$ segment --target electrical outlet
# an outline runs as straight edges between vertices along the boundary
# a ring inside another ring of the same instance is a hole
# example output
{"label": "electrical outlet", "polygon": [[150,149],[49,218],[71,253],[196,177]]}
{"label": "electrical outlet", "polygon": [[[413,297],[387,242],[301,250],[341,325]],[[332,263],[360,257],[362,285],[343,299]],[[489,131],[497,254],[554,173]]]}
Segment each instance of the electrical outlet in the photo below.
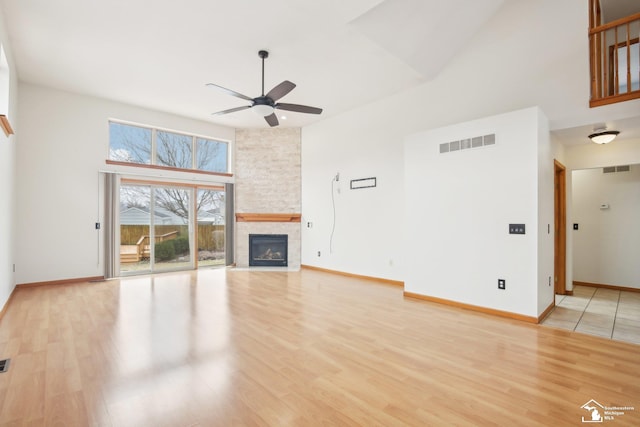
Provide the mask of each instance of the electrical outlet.
{"label": "electrical outlet", "polygon": [[321,255],[321,251],[317,251],[317,256],[320,257]]}
{"label": "electrical outlet", "polygon": [[498,279],[498,289],[505,290],[506,288],[506,281],[503,279]]}
{"label": "electrical outlet", "polygon": [[307,226],[308,228],[312,228],[313,227],[313,223],[311,222],[307,222]]}

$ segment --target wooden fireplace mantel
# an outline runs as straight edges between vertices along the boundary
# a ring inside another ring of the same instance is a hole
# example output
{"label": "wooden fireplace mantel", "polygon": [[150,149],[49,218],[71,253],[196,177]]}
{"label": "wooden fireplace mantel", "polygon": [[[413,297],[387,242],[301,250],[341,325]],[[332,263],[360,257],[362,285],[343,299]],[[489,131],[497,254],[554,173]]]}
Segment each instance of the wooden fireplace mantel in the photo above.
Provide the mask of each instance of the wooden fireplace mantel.
{"label": "wooden fireplace mantel", "polygon": [[236,213],[236,222],[284,222],[297,223],[301,222],[301,214],[295,213]]}

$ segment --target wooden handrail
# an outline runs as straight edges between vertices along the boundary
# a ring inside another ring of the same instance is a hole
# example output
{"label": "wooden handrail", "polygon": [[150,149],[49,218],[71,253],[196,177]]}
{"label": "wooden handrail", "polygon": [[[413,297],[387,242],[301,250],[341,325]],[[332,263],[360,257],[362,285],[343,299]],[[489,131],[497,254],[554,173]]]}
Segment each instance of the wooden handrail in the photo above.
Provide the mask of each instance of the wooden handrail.
{"label": "wooden handrail", "polygon": [[[138,256],[141,258],[144,253],[145,242],[150,240],[150,235],[142,235],[136,243]],[[155,243],[163,242],[166,240],[171,240],[177,237],[179,232],[177,231],[173,231],[160,235],[154,237]]]}
{"label": "wooden handrail", "polygon": [[597,34],[603,31],[624,25],[640,19],[640,12],[623,18],[621,18],[589,29],[589,35]]}

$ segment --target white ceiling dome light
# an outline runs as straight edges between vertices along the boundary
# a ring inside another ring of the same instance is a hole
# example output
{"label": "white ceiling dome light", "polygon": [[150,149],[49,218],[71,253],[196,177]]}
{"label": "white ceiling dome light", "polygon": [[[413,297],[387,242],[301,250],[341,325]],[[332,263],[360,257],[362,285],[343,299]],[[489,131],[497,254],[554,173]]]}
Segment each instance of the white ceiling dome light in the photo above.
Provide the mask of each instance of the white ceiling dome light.
{"label": "white ceiling dome light", "polygon": [[601,128],[594,129],[594,133],[593,133],[588,136],[590,140],[597,144],[606,144],[612,142],[620,132],[613,130],[607,130],[605,126]]}

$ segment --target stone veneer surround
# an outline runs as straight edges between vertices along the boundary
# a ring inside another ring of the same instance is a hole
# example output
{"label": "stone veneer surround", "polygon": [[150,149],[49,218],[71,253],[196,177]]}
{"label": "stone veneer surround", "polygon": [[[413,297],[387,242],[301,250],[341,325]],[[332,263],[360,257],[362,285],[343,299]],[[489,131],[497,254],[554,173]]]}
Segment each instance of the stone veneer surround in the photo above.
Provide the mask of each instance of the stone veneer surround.
{"label": "stone veneer surround", "polygon": [[[235,208],[237,213],[301,213],[301,130],[297,128],[266,128],[262,129],[237,129],[234,148]],[[248,238],[249,234],[288,234],[288,269],[299,269],[301,262],[301,222],[237,222],[235,233],[235,258],[237,267],[248,267],[249,258]]]}

